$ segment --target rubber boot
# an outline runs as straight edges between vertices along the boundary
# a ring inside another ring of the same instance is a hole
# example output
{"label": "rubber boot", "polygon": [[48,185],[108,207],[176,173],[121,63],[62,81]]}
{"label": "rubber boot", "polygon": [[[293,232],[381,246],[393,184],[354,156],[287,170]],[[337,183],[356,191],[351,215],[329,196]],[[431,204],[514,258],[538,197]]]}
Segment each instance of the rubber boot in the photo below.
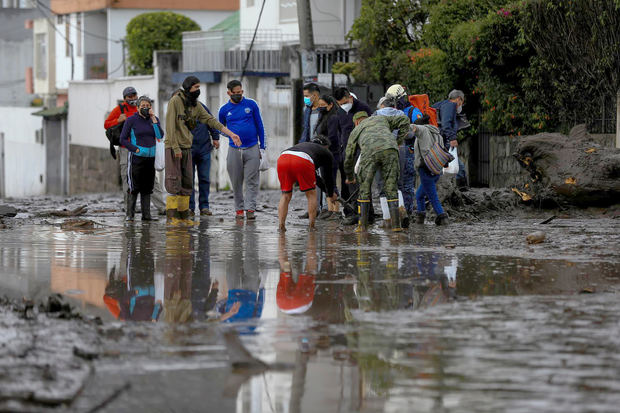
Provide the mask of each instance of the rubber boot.
{"label": "rubber boot", "polygon": [[400,222],[400,213],[399,208],[398,199],[394,200],[388,200],[388,205],[390,213],[392,227],[392,231],[397,232],[403,231]]}
{"label": "rubber boot", "polygon": [[180,220],[182,224],[187,225],[193,225],[194,221],[190,218],[189,204],[190,196],[178,196],[178,211]]}
{"label": "rubber boot", "polygon": [[426,214],[425,213],[419,212],[416,211],[416,218],[415,223],[419,225],[423,225],[425,221]]}
{"label": "rubber boot", "polygon": [[150,200],[151,196],[150,194],[141,194],[140,200],[141,202],[142,221],[156,221],[157,219],[152,217],[151,214],[151,209],[150,211],[151,204]]}
{"label": "rubber boot", "polygon": [[174,195],[169,195],[166,200],[166,210],[167,222],[168,224],[177,225],[179,220],[178,207],[178,197]]}
{"label": "rubber boot", "polygon": [[447,213],[444,212],[436,217],[435,222],[436,225],[441,226],[445,226],[449,225],[449,221]]}
{"label": "rubber boot", "polygon": [[399,211],[401,227],[404,228],[409,228],[410,220],[409,215],[405,207],[403,206],[399,206]]}
{"label": "rubber boot", "polygon": [[135,210],[137,199],[137,194],[133,194],[129,193],[127,195],[126,212],[126,216],[125,220],[128,221],[132,221],[134,220]]}
{"label": "rubber boot", "polygon": [[370,209],[370,200],[358,200],[359,215],[359,219],[358,226],[355,232],[363,232],[367,231],[368,225],[368,221]]}

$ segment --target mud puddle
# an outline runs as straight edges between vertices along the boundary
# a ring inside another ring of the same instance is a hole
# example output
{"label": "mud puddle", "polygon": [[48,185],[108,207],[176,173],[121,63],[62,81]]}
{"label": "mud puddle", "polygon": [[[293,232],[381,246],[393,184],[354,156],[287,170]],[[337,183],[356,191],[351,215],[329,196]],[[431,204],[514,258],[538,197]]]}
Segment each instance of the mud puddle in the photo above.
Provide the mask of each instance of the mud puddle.
{"label": "mud puddle", "polygon": [[[445,229],[429,225],[395,236],[375,226],[365,237],[333,222],[320,222],[319,231],[307,234],[301,220],[294,220],[285,236],[276,234],[274,213],[265,213],[263,222],[238,224],[210,216],[191,229],[167,228],[163,223],[123,225],[120,216],[107,218],[106,227],[74,232],[52,225],[23,225],[3,232],[0,241],[0,288],[5,295],[40,299],[54,292],[71,299],[83,314],[100,317],[104,322],[83,327],[80,320],[65,322],[64,341],[55,341],[53,321],[46,321],[48,337],[61,348],[69,337],[78,344],[80,364],[72,381],[75,395],[63,404],[28,402],[9,392],[10,406],[18,410],[145,411],[327,412],[387,412],[414,411],[486,412],[615,411],[620,399],[620,359],[616,355],[620,342],[618,290],[620,285],[619,230],[617,220],[559,220],[541,228],[537,220],[507,220],[476,225],[458,224]],[[223,337],[232,329],[252,355],[273,367],[265,370],[233,369],[230,361],[238,355]],[[4,318],[5,332],[37,335],[37,325]],[[548,236],[543,244],[527,245],[524,236],[539,228]],[[49,357],[46,364],[75,363],[76,351]],[[36,382],[38,372],[20,380]]]}

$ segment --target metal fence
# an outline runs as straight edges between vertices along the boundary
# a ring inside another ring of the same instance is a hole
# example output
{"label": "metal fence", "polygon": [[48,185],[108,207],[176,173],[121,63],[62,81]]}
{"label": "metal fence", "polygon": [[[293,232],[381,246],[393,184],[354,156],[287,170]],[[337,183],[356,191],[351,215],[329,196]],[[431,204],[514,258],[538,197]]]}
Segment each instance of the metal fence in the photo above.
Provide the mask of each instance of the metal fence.
{"label": "metal fence", "polygon": [[[183,70],[187,72],[196,71],[242,71],[248,55],[248,49],[255,32],[243,30],[233,35],[228,32],[222,31],[190,32],[183,33]],[[259,30],[256,34],[253,47],[245,70],[263,72],[281,72],[282,55],[281,50],[282,46],[298,41],[298,36],[284,34],[279,30]]]}

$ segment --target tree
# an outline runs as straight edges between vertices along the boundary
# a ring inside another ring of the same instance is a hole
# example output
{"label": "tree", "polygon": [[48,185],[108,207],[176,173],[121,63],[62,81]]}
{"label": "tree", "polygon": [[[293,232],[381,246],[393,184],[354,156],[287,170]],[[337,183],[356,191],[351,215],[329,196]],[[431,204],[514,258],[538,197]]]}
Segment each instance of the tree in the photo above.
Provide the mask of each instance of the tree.
{"label": "tree", "polygon": [[[588,114],[600,112],[599,97],[615,97],[620,115],[620,36],[620,0],[573,0],[569,1],[531,0],[529,6],[531,24],[524,29],[527,39],[535,49],[542,64],[548,68],[547,76],[554,87],[554,98],[551,104],[560,107],[559,116],[567,118],[575,115],[587,119]],[[620,117],[619,115],[617,131],[620,135]],[[580,123],[578,119],[571,119],[576,123]],[[617,136],[617,146],[620,144]]]}
{"label": "tree", "polygon": [[373,82],[378,82],[386,85],[399,77],[401,66],[394,64],[409,50],[420,48],[422,28],[427,18],[427,13],[419,0],[402,0],[396,1],[374,0],[363,0],[360,15],[355,21],[348,35],[349,41],[356,44],[361,64],[360,81]]}
{"label": "tree", "polygon": [[142,74],[149,74],[153,73],[152,62],[154,50],[182,50],[182,32],[189,31],[196,31],[202,29],[199,25],[188,17],[172,12],[153,12],[139,15],[133,18],[127,25],[127,34],[126,38],[128,47],[129,57],[129,74],[133,75]]}

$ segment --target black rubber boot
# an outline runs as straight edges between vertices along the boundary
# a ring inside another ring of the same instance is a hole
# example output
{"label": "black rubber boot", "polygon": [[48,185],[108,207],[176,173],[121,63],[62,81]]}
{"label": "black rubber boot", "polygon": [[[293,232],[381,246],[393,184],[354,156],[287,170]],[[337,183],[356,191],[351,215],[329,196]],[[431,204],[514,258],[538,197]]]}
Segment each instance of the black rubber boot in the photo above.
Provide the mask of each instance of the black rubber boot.
{"label": "black rubber boot", "polygon": [[151,215],[150,206],[151,206],[150,199],[151,195],[149,194],[141,194],[141,203],[142,221],[156,221],[157,219],[152,217]]}
{"label": "black rubber boot", "polygon": [[370,201],[358,200],[359,210],[359,219],[358,226],[355,232],[363,232],[367,231],[370,208]]}
{"label": "black rubber boot", "polygon": [[415,223],[419,225],[423,225],[425,221],[426,214],[425,213],[417,212],[416,210],[416,218]]}
{"label": "black rubber boot", "polygon": [[436,217],[435,221],[436,225],[441,226],[445,226],[449,225],[449,221],[447,213],[443,213]]}
{"label": "black rubber boot", "polygon": [[135,210],[137,199],[137,194],[128,193],[127,195],[126,212],[126,216],[125,220],[128,221],[132,221],[134,220]]}
{"label": "black rubber boot", "polygon": [[403,231],[400,223],[400,216],[399,203],[398,199],[387,201],[391,220],[392,231],[396,232]]}

